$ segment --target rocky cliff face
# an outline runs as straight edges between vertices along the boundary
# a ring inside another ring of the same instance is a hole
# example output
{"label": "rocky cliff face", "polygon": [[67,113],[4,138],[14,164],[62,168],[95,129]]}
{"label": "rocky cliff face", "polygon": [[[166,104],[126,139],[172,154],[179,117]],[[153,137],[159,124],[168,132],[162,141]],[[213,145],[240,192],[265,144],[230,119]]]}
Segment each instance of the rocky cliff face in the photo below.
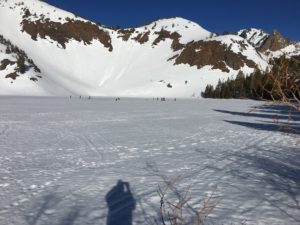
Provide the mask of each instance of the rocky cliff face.
{"label": "rocky cliff face", "polygon": [[[209,40],[203,41],[193,42],[186,45],[183,50],[178,56],[175,61],[175,65],[182,64],[188,64],[191,66],[195,66],[199,69],[205,66],[210,65],[212,66],[212,69],[218,69],[225,73],[229,73],[231,68],[237,71],[241,69],[245,66],[247,66],[250,68],[256,68],[256,63],[252,60],[248,59],[244,54],[243,56],[241,52],[237,53],[232,50],[225,44],[223,44],[215,40]],[[249,45],[241,43],[238,44],[246,50]],[[233,43],[235,41],[232,39]]]}
{"label": "rocky cliff face", "polygon": [[292,42],[288,40],[289,39],[283,37],[277,30],[274,30],[271,35],[270,35],[264,40],[259,48],[259,49],[261,52],[272,51],[274,52],[282,49],[292,44]]}
{"label": "rocky cliff face", "polygon": [[282,36],[280,32],[276,30],[275,30],[270,34],[267,33],[261,30],[252,28],[253,29],[248,29],[240,30],[237,34],[242,37],[244,38],[257,49],[261,53],[266,55],[269,59],[276,58],[284,54],[288,57],[299,55],[300,55],[300,43],[290,41],[290,40]]}

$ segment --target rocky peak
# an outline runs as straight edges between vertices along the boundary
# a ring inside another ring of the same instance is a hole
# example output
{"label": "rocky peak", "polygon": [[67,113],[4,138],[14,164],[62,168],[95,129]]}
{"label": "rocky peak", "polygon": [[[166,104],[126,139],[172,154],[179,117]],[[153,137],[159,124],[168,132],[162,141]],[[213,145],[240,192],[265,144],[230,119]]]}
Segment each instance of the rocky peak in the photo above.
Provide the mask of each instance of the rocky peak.
{"label": "rocky peak", "polygon": [[280,32],[276,30],[274,30],[271,35],[267,38],[265,40],[259,48],[259,51],[263,52],[272,51],[274,52],[282,49],[286,47],[291,44],[291,41],[290,41],[286,38],[282,36]]}

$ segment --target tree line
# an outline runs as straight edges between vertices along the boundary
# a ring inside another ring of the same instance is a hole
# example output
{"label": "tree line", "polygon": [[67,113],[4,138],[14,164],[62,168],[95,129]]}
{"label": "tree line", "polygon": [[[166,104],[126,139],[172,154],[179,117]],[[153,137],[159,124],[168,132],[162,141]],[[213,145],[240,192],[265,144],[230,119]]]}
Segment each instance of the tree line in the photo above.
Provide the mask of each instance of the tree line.
{"label": "tree line", "polygon": [[[225,98],[223,99],[236,98],[241,99],[245,98],[250,99],[254,99],[273,100],[275,96],[274,93],[275,83],[280,81],[284,79],[287,80],[285,76],[289,76],[289,80],[296,80],[294,76],[299,76],[300,72],[300,66],[294,58],[288,59],[284,56],[280,58],[272,61],[272,67],[271,71],[263,71],[257,70],[253,73],[248,76],[246,76],[241,70],[235,78],[229,78],[226,80],[219,80],[217,85],[215,86],[208,84],[205,89],[201,94],[203,98]],[[281,86],[287,86],[288,84],[282,82]],[[287,92],[291,87],[286,87]],[[298,88],[299,86],[297,83],[296,85]]]}

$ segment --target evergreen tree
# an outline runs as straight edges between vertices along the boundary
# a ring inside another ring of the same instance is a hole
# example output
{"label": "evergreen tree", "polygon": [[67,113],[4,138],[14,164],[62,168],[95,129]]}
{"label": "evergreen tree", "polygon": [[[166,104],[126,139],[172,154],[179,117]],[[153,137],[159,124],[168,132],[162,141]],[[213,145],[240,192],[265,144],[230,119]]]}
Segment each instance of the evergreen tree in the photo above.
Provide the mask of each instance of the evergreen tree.
{"label": "evergreen tree", "polygon": [[296,63],[298,61],[291,59],[287,59],[283,57],[278,59],[273,62],[273,66],[271,71],[266,71],[263,73],[258,70],[246,77],[242,71],[238,73],[235,79],[228,79],[224,81],[219,80],[215,88],[211,85],[208,85],[202,95],[205,98],[241,98],[260,99],[271,100],[279,98],[281,93],[274,94],[276,85],[274,81],[281,84],[280,88],[284,91],[285,96],[289,98],[300,96],[300,64]]}
{"label": "evergreen tree", "polygon": [[7,46],[5,53],[8,54],[12,53],[11,52],[11,50],[9,46]]}
{"label": "evergreen tree", "polygon": [[23,54],[19,54],[18,57],[17,62],[18,72],[21,72],[19,73],[24,74],[26,71],[25,58]]}

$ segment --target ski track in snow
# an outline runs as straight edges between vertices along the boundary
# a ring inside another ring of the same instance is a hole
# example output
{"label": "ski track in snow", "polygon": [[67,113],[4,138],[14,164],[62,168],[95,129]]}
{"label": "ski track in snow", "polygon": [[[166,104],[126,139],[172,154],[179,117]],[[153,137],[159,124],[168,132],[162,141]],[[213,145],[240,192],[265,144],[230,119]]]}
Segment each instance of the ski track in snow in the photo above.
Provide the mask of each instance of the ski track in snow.
{"label": "ski track in snow", "polygon": [[262,111],[253,112],[253,116],[244,116],[238,113],[248,112],[251,106],[259,105],[259,102],[243,100],[183,100],[160,102],[143,99],[122,99],[118,102],[108,98],[101,99],[33,98],[0,97],[0,225],[75,224],[105,224],[108,211],[104,197],[120,179],[129,183],[136,202],[136,208],[133,214],[133,224],[155,224],[154,219],[158,217],[159,201],[157,194],[158,185],[162,186],[168,181],[178,177],[175,192],[180,193],[190,187],[193,205],[198,205],[217,185],[218,195],[224,198],[209,218],[210,222],[216,224],[239,224],[243,222],[250,224],[299,224],[300,206],[300,153],[293,148],[294,139],[280,132],[253,128],[228,122],[235,121],[246,123],[272,123],[272,113],[269,118],[259,116],[267,113]]}

